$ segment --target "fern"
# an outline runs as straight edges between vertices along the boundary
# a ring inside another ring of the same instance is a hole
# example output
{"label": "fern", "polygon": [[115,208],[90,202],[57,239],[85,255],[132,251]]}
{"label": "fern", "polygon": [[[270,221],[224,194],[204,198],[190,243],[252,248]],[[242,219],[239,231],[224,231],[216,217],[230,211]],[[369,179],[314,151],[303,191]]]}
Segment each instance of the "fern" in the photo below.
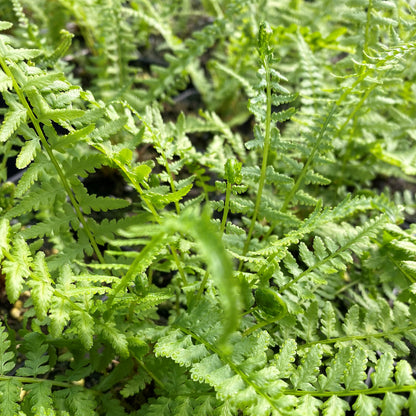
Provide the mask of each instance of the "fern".
{"label": "fern", "polygon": [[214,46],[215,42],[221,42],[224,37],[232,33],[232,27],[226,24],[232,21],[231,18],[243,13],[247,2],[237,2],[233,1],[226,5],[225,12],[212,23],[207,25],[200,30],[194,32],[192,36],[182,42],[180,39],[173,34],[171,29],[166,24],[163,19],[148,1],[143,1],[145,12],[141,11],[137,14],[147,23],[157,29],[163,37],[168,48],[172,50],[173,54],[167,54],[163,57],[167,64],[166,67],[160,66],[154,66],[153,70],[155,74],[154,78],[143,80],[144,85],[148,87],[149,91],[146,90],[141,93],[141,97],[146,104],[150,104],[153,100],[170,98],[185,88],[189,78],[200,89],[202,94],[206,94],[209,89],[209,83],[204,76],[203,71],[196,62],[199,57],[210,48]]}
{"label": "fern", "polygon": [[0,45],[0,241],[0,415],[281,415],[412,414],[416,412],[416,382],[414,378],[416,249],[414,218],[414,67],[416,23],[413,7],[405,2],[371,1],[313,2],[280,0],[175,2],[127,1],[1,1]]}
{"label": "fern", "polygon": [[[318,380],[319,368],[322,364],[322,348],[319,342],[307,345],[298,352],[302,358],[299,366],[295,367],[291,362],[295,361],[296,343],[292,340],[286,341],[272,360],[269,365],[265,364],[264,347],[271,342],[265,332],[250,336],[243,340],[235,339],[236,345],[231,356],[215,348],[210,342],[215,336],[215,327],[206,328],[206,322],[201,322],[201,327],[196,334],[181,326],[193,319],[188,316],[184,321],[178,321],[179,330],[173,330],[170,335],[159,340],[155,353],[169,356],[181,365],[191,367],[191,374],[194,379],[206,382],[214,387],[222,399],[228,400],[232,408],[245,408],[248,414],[266,414],[283,406],[302,412],[303,407],[307,405],[319,408],[335,407],[345,412],[349,407],[345,402],[338,403],[336,397],[357,396],[353,409],[360,409],[364,403],[375,408],[389,405],[396,409],[402,408],[407,402],[405,397],[395,394],[414,390],[414,379],[410,375],[407,361],[399,361],[393,381],[393,356],[388,351],[376,361],[371,388],[364,382],[367,378],[366,370],[368,357],[365,351],[359,347],[355,350],[336,341],[339,349],[332,361],[326,363],[326,376],[321,373]],[[386,393],[384,404],[374,400],[372,396],[382,392]],[[248,354],[243,359],[242,351]],[[282,397],[281,392],[285,392],[285,398]],[[389,400],[397,402],[392,405]]]}

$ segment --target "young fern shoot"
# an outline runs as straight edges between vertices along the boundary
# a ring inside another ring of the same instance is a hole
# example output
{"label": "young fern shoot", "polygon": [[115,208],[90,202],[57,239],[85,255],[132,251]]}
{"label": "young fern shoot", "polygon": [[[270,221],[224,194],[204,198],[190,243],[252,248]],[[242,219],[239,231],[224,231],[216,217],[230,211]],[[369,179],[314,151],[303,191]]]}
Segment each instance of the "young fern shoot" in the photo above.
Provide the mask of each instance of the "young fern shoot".
{"label": "young fern shoot", "polygon": [[[279,84],[279,80],[287,80],[271,66],[276,62],[271,44],[271,37],[273,32],[270,26],[266,21],[260,24],[258,39],[258,52],[260,60],[260,68],[258,72],[259,78],[259,82],[255,88],[257,93],[255,97],[251,98],[249,102],[249,109],[255,117],[259,126],[254,131],[256,140],[246,143],[251,151],[253,147],[262,149],[262,160],[260,174],[254,207],[247,235],[243,249],[243,256],[248,252],[253,233],[259,214],[262,201],[263,191],[266,182],[269,153],[272,140],[278,140],[280,134],[275,124],[279,122],[281,123],[289,119],[294,112],[293,108],[275,113],[272,110],[272,105],[277,106],[288,103],[294,100],[295,96]],[[240,270],[242,265],[240,262]]]}

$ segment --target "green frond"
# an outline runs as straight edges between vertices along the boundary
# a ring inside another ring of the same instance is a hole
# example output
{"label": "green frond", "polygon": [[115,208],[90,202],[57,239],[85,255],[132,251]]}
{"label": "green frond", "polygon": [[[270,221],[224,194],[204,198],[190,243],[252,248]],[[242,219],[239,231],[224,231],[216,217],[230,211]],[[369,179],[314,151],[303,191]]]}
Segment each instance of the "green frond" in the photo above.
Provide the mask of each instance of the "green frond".
{"label": "green frond", "polygon": [[126,336],[115,327],[115,324],[111,324],[104,322],[102,322],[95,326],[94,330],[102,336],[106,340],[110,343],[116,352],[116,353],[125,358],[129,355],[128,342]]}
{"label": "green frond", "polygon": [[10,29],[13,25],[11,22],[4,21],[0,21],[0,30],[3,31]]}
{"label": "green frond", "polygon": [[13,352],[7,350],[10,348],[11,342],[8,338],[8,335],[4,326],[0,322],[0,342],[1,340],[0,349],[0,355],[1,359],[0,364],[0,376],[6,375],[13,369],[15,365],[13,360],[14,356]]}
{"label": "green frond", "polygon": [[[45,186],[40,187],[36,185],[31,189],[30,193],[26,193],[21,199],[19,204],[18,204],[9,211],[7,215],[11,218],[20,216],[20,215],[47,207],[53,206],[57,199],[61,201],[65,199],[65,192],[59,185],[57,179],[52,177],[45,184]],[[20,191],[19,186],[16,191]]]}
{"label": "green frond", "polygon": [[71,305],[63,298],[55,297],[52,301],[50,306],[49,313],[50,322],[49,329],[52,336],[57,337],[61,335],[64,329],[64,327],[68,325],[70,319]]}
{"label": "green frond", "polygon": [[81,342],[85,349],[90,350],[93,344],[94,326],[94,321],[92,317],[87,313],[81,310],[73,310],[71,313],[71,325],[78,335]]}
{"label": "green frond", "polygon": [[64,208],[63,212],[56,212],[55,215],[51,216],[47,218],[43,221],[36,224],[28,228],[21,231],[21,236],[26,239],[30,239],[41,238],[45,236],[52,236],[50,237],[61,235],[68,232],[68,226],[70,225],[78,227],[78,223],[76,218],[71,210]]}
{"label": "green frond", "polygon": [[28,397],[24,399],[30,401],[30,403],[32,412],[37,415],[38,414],[48,416],[55,416],[56,414],[53,409],[54,408],[52,396],[51,385],[47,383],[36,383],[29,385],[25,386],[28,392]]}
{"label": "green frond", "polygon": [[122,396],[124,397],[128,397],[132,396],[136,394],[140,391],[144,389],[147,384],[151,382],[151,378],[148,373],[147,373],[143,370],[140,371],[140,372],[136,374],[129,380],[121,391]]}
{"label": "green frond", "polygon": [[416,257],[414,177],[416,170],[415,88],[416,16],[413,5],[403,1],[359,0],[326,1],[282,0],[123,1],[119,0],[0,0],[0,96],[0,298],[0,414],[8,416],[133,415],[181,416],[386,415],[416,414],[416,384],[412,351],[416,344]]}
{"label": "green frond", "polygon": [[16,105],[16,108],[7,112],[7,113],[0,128],[0,142],[4,142],[8,140],[21,124],[25,122],[27,114],[25,109],[21,105]]}
{"label": "green frond", "polygon": [[[269,338],[265,332],[245,338],[238,334],[231,336],[229,341],[231,344],[230,355],[214,346],[218,325],[207,328],[202,321],[201,326],[193,331],[186,328],[192,320],[191,316],[183,319],[179,325],[180,330],[177,330],[166,337],[160,339],[156,347],[156,354],[171,357],[174,361],[191,368],[191,375],[194,380],[203,381],[214,387],[222,400],[229,400],[233,407],[249,399],[252,404],[262,387],[277,394],[285,383],[271,383],[274,372],[266,372],[262,368],[265,362],[265,351],[269,342]],[[257,398],[257,404],[266,402],[268,411],[274,407],[271,399],[266,392]],[[201,305],[192,313],[199,313],[209,305]],[[210,313],[219,313],[211,309]]]}
{"label": "green frond", "polygon": [[45,261],[44,255],[42,252],[38,252],[34,259],[32,268],[33,268],[29,285],[32,288],[31,293],[35,309],[38,316],[42,319],[45,317],[49,308],[53,293],[52,281]]}
{"label": "green frond", "polygon": [[8,379],[4,380],[0,380],[0,393],[1,391],[0,400],[0,411],[6,416],[15,416],[20,409],[19,401],[20,401],[21,384],[18,380],[14,379]]}
{"label": "green frond", "polygon": [[302,361],[295,373],[291,375],[290,381],[295,389],[304,390],[314,390],[313,386],[316,382],[319,369],[321,362],[322,351],[319,345],[315,345],[310,349],[302,359]]}
{"label": "green frond", "polygon": [[123,208],[127,207],[129,205],[128,201],[121,199],[113,197],[108,197],[98,196],[94,194],[89,194],[87,190],[82,183],[78,180],[74,178],[71,182],[73,191],[80,206],[84,213],[88,215],[91,214],[91,210],[96,211],[105,211]]}
{"label": "green frond", "polygon": [[16,160],[16,167],[19,169],[23,169],[31,163],[34,159],[36,155],[40,148],[38,139],[36,138],[26,142],[24,146],[22,148]]}
{"label": "green frond", "polygon": [[[195,333],[186,329],[187,324],[192,322],[191,316],[181,320],[177,329],[160,339],[156,347],[156,354],[170,357],[176,362],[191,368],[192,377],[200,381],[204,381],[213,386],[221,397],[228,400],[232,407],[244,406],[248,414],[259,414],[259,409],[263,409],[260,414],[266,414],[272,410],[282,392],[301,397],[297,402],[292,402],[291,407],[302,412],[306,404],[325,409],[336,409],[337,414],[343,414],[348,408],[347,404],[336,398],[336,394],[343,396],[352,395],[357,397],[352,407],[358,408],[373,398],[372,394],[385,393],[384,399],[374,402],[375,409],[381,406],[391,406],[390,400],[397,401],[396,406],[405,406],[406,398],[399,395],[405,385],[414,386],[414,379],[410,377],[406,365],[401,362],[395,373],[396,380],[405,384],[395,384],[393,376],[393,358],[388,352],[377,360],[372,378],[373,384],[370,389],[366,383],[368,363],[367,355],[363,349],[347,347],[341,348],[330,363],[326,363],[326,375],[319,375],[322,353],[321,346],[317,344],[301,355],[301,364],[296,367],[292,364],[295,360],[296,346],[294,341],[286,342],[270,367],[265,366],[262,342],[267,346],[270,341],[262,338],[260,334],[253,338],[248,337],[242,341],[237,335],[231,338],[233,347],[228,355],[214,347],[209,340],[213,339],[211,332],[218,330],[214,327],[208,328],[201,321],[201,327]],[[253,349],[250,355],[250,364],[246,363],[243,351],[249,351],[251,343]],[[257,366],[263,370],[257,371]]]}
{"label": "green frond", "polygon": [[47,353],[48,345],[44,341],[43,336],[37,333],[30,333],[26,335],[24,342],[27,349],[29,350],[26,353],[26,359],[23,367],[21,367],[17,370],[16,374],[20,376],[27,377],[37,377],[38,375],[42,375],[49,371],[50,367],[48,363],[49,357]]}
{"label": "green frond", "polygon": [[9,301],[13,303],[18,299],[23,289],[25,281],[30,275],[31,255],[29,248],[27,244],[21,236],[15,236],[9,255],[2,263],[2,269],[6,276],[6,291]]}
{"label": "green frond", "polygon": [[[271,378],[267,385],[260,381],[259,375],[250,377],[250,381],[243,378],[253,389],[245,393],[244,398],[245,407],[249,414],[258,414],[259,409],[263,407],[263,414],[272,408],[271,398],[267,398],[267,391],[271,392],[271,381],[277,382],[279,378],[287,379],[290,374],[291,386],[282,381],[274,386],[280,386],[274,393],[281,393],[282,389],[290,394],[302,397],[295,405],[292,401],[291,408],[297,408],[301,413],[305,403],[326,409],[334,409],[335,414],[343,414],[348,408],[348,404],[339,399],[336,394],[357,396],[352,407],[358,409],[366,403],[371,405],[372,394],[385,393],[383,401],[379,399],[373,402],[374,408],[391,406],[399,408],[403,407],[407,402],[406,398],[397,394],[407,390],[404,384],[395,384],[393,380],[392,363],[392,357],[387,354],[381,356],[377,363],[372,377],[374,385],[370,388],[365,384],[367,364],[367,358],[365,353],[361,348],[354,351],[349,348],[345,348],[339,351],[334,360],[327,366],[327,377],[322,375],[319,377],[322,390],[318,389],[316,383],[321,354],[319,346],[315,346],[302,359],[302,363],[298,370],[294,372],[294,367],[282,366],[285,372],[269,373]],[[161,339],[157,347],[157,352],[171,356],[174,360],[193,368],[194,376],[211,384],[221,393],[227,394],[227,389],[231,387],[233,392],[232,396],[228,393],[230,403],[237,403],[241,395],[240,391],[244,386],[241,370],[231,356],[226,358],[220,354],[220,359],[214,355],[207,356],[207,350],[201,355],[192,355],[196,347],[195,341],[202,342],[207,346],[207,341],[192,333],[193,342],[188,335],[182,334],[180,330],[175,332],[175,340],[170,337]],[[190,361],[183,361],[183,355],[187,349],[194,358]],[[405,376],[402,380],[412,386],[408,391],[412,391],[414,380]],[[401,361],[396,372],[396,379],[399,379],[403,362]],[[285,346],[276,364],[285,356],[284,350],[289,344]],[[269,401],[268,408],[264,401]],[[260,396],[255,399],[256,392]],[[328,398],[323,402],[320,398]],[[195,365],[195,360],[201,361]],[[224,380],[229,377],[228,383]],[[295,360],[289,358],[289,362]],[[261,373],[266,374],[264,369]]]}
{"label": "green frond", "polygon": [[94,394],[90,391],[81,387],[70,387],[72,388],[63,389],[57,392],[55,396],[60,399],[63,399],[65,404],[64,409],[68,409],[72,414],[76,414],[80,416],[90,416],[94,414],[97,406],[94,396]]}
{"label": "green frond", "polygon": [[350,229],[346,232],[345,237],[339,234],[331,236],[338,241],[336,242],[330,238],[326,239],[324,245],[322,239],[318,238],[314,240],[313,246],[316,251],[314,256],[310,250],[301,242],[299,246],[299,253],[302,261],[309,267],[304,271],[300,268],[292,255],[289,253],[285,259],[285,265],[294,279],[289,281],[282,289],[286,289],[306,276],[313,280],[316,272],[321,272],[324,274],[329,274],[346,269],[348,263],[353,263],[353,258],[350,252],[360,255],[365,247],[367,247],[369,239],[385,224],[386,219],[382,216],[366,224],[365,228],[358,227],[354,232]]}

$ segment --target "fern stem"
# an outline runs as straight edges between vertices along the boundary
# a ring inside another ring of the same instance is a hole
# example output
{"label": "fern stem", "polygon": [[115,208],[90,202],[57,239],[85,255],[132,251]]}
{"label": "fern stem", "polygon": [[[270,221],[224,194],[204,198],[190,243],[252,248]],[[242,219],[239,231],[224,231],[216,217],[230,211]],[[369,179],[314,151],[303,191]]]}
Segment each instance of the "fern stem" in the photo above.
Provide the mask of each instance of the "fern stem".
{"label": "fern stem", "polygon": [[356,104],[354,110],[350,112],[347,118],[343,124],[338,131],[338,135],[341,133],[348,124],[354,117],[362,106],[370,94],[377,86],[377,84],[374,84],[366,90],[359,102]]}
{"label": "fern stem", "polygon": [[1,375],[0,377],[0,381],[15,380],[20,382],[21,383],[31,384],[36,383],[47,383],[57,387],[68,388],[73,388],[75,384],[57,381],[48,379],[32,377],[15,376],[11,376]]}
{"label": "fern stem", "polygon": [[145,371],[155,382],[157,384],[163,389],[166,390],[168,390],[162,381],[145,365],[143,361],[139,360],[137,360],[138,363]]}
{"label": "fern stem", "polygon": [[286,395],[304,396],[309,395],[315,397],[329,397],[333,396],[342,397],[364,395],[380,395],[385,394],[389,392],[396,393],[413,392],[416,388],[416,384],[411,385],[407,385],[401,386],[394,385],[386,387],[374,388],[363,389],[357,390],[343,390],[331,391],[316,391],[294,390],[285,390],[282,392]]}
{"label": "fern stem", "polygon": [[38,136],[58,174],[66,192],[77,215],[90,241],[92,247],[100,263],[105,263],[104,259],[100,251],[93,235],[82,213],[71,188],[58,162],[53,153],[52,149],[45,136],[38,120],[34,114],[23,92],[20,88],[15,78],[9,68],[3,57],[0,56],[0,64],[7,76],[11,78],[14,88],[22,104],[25,108],[30,119],[38,135]]}
{"label": "fern stem", "polygon": [[72,308],[79,311],[83,313],[85,313],[85,309],[81,307],[76,303],[72,301],[69,297],[59,291],[55,289],[53,292],[54,296],[59,297],[63,299],[70,304]]}
{"label": "fern stem", "polygon": [[[289,204],[292,200],[298,190],[303,183],[305,177],[308,171],[309,167],[313,160],[327,129],[330,122],[335,112],[336,107],[336,103],[334,103],[329,112],[324,122],[321,127],[319,134],[315,142],[308,159],[304,165],[295,183],[290,192],[286,197],[284,202],[280,210],[283,212],[287,209]],[[273,227],[270,229],[273,230]]]}
{"label": "fern stem", "polygon": [[[263,66],[265,70],[266,84],[266,108],[265,131],[263,153],[263,157],[259,182],[259,183],[254,210],[245,243],[243,249],[243,256],[247,253],[250,243],[258,215],[262,197],[262,195],[266,177],[266,171],[268,163],[268,157],[270,145],[271,133],[272,96],[271,79],[269,64],[267,57],[263,57]],[[240,270],[242,266],[242,263],[240,263]]]}
{"label": "fern stem", "polygon": [[337,343],[348,342],[358,340],[363,340],[371,338],[385,338],[390,339],[391,336],[404,333],[410,331],[416,330],[416,325],[411,326],[403,328],[403,327],[396,328],[386,332],[386,331],[382,332],[370,333],[362,335],[347,336],[309,342],[299,346],[299,349],[305,349],[317,344],[333,344]]}
{"label": "fern stem", "polygon": [[[376,88],[377,84],[375,84],[367,89],[359,101],[354,108],[349,114],[345,121],[337,132],[338,136],[340,136],[342,132],[348,124],[357,114],[373,90]],[[350,163],[351,158],[351,154],[353,150],[351,144],[353,142],[354,134],[353,136],[354,127],[354,123],[349,136],[348,142],[345,153],[343,157],[342,170],[345,172],[347,164]],[[342,174],[343,177],[347,176],[346,174]]]}
{"label": "fern stem", "polygon": [[[152,213],[156,221],[160,224],[161,222],[161,218],[159,214],[152,204],[144,195],[140,185],[124,167],[119,161],[115,161],[122,170],[126,175],[140,195],[140,196]],[[169,247],[171,251],[176,265],[182,281],[183,285],[187,285],[187,279],[177,252],[175,248],[169,243]],[[149,125],[140,115],[135,109],[126,102],[122,102],[122,105],[128,108],[143,124],[151,133],[153,135],[154,135],[153,131]],[[175,206],[179,215],[180,209],[179,205],[176,201]],[[169,177],[171,177],[171,173],[168,166],[166,166]],[[172,177],[171,188],[173,185],[172,192],[175,188]],[[164,154],[162,155],[166,161],[166,165],[168,165],[167,160]]]}
{"label": "fern stem", "polygon": [[154,236],[150,242],[145,246],[135,258],[130,266],[128,270],[121,279],[117,285],[112,291],[108,298],[108,300],[106,303],[108,313],[112,314],[111,313],[111,307],[114,300],[118,293],[126,288],[133,279],[137,275],[140,265],[149,254],[152,251],[153,247],[160,243],[163,238],[165,233],[161,233]]}
{"label": "fern stem", "polygon": [[[159,214],[156,209],[150,201],[146,198],[140,185],[137,181],[123,165],[119,162],[115,161],[122,170],[126,175],[137,191],[142,199],[153,215],[157,223],[160,224],[161,222],[161,218]],[[187,279],[180,260],[176,249],[170,244],[168,244],[173,256],[176,265],[182,281],[182,284],[185,285],[187,284]],[[179,206],[176,208],[179,209]]]}
{"label": "fern stem", "polygon": [[230,202],[231,190],[232,185],[230,181],[227,181],[226,193],[225,198],[223,213],[220,229],[221,234],[223,234],[225,229],[226,224],[229,210],[230,206]]}
{"label": "fern stem", "polygon": [[[227,181],[226,193],[224,207],[222,220],[220,228],[220,230],[221,236],[224,232],[227,220],[230,204],[231,189],[232,185],[230,181]],[[207,271],[204,276],[203,281],[202,281],[196,296],[192,301],[190,306],[197,304],[200,300],[205,289],[206,285],[208,281],[209,275],[208,271]]]}
{"label": "fern stem", "polygon": [[[281,212],[285,212],[296,193],[302,185],[305,177],[308,171],[309,167],[313,160],[327,129],[330,122],[335,112],[338,103],[334,103],[331,108],[321,127],[317,138],[311,151],[310,155],[307,160],[302,169],[295,183],[289,193],[286,197],[280,210]],[[272,223],[269,229],[265,235],[263,239],[267,239],[272,233],[277,223]]]}
{"label": "fern stem", "polygon": [[206,271],[203,279],[201,283],[198,291],[196,296],[192,299],[190,304],[189,306],[191,309],[194,305],[198,304],[201,298],[204,291],[209,278],[209,273],[210,272]]}
{"label": "fern stem", "polygon": [[183,287],[187,285],[187,279],[184,270],[182,266],[182,262],[181,262],[177,251],[176,248],[169,244],[169,247],[172,253],[172,255],[174,259],[174,261],[178,269],[179,274],[181,277]]}
{"label": "fern stem", "polygon": [[274,322],[278,320],[271,320],[269,321],[265,321],[259,322],[255,325],[245,330],[242,334],[243,337],[249,335],[258,329],[273,323]]}

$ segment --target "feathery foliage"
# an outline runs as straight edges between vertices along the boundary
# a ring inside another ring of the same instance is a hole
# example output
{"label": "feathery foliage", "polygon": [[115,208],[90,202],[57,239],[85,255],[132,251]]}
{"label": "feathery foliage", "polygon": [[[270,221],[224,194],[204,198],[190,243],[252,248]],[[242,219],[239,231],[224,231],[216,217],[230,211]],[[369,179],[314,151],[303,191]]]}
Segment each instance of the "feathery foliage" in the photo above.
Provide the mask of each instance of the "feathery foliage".
{"label": "feathery foliage", "polygon": [[415,137],[416,96],[415,91],[416,14],[411,1],[346,0],[342,1],[218,0],[160,2],[107,0],[0,0],[0,295],[0,414],[13,416],[122,415],[236,415],[259,416],[309,415],[344,416],[416,414],[416,381],[413,373],[416,336]]}

